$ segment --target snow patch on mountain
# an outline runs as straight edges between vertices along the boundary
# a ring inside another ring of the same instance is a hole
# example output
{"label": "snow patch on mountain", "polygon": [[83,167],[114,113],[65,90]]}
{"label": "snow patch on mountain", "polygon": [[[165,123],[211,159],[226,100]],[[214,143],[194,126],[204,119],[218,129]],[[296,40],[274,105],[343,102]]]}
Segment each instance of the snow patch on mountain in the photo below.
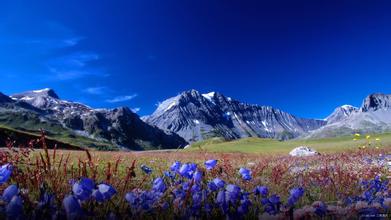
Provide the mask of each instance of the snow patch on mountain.
{"label": "snow patch on mountain", "polygon": [[201,95],[209,101],[213,103],[214,103],[213,99],[216,93],[217,92],[208,92],[210,93],[203,94]]}

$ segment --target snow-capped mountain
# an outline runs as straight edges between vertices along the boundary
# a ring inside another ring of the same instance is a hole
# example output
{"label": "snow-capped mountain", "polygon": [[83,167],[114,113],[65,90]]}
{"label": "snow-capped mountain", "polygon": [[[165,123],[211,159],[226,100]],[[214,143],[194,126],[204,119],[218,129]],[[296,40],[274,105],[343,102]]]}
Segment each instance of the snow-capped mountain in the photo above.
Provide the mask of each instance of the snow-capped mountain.
{"label": "snow-capped mountain", "polygon": [[151,125],[156,126],[164,130],[175,132],[188,141],[192,142],[205,139],[211,137],[219,136],[228,139],[233,139],[245,137],[261,137],[285,139],[297,137],[309,131],[314,130],[326,124],[326,121],[322,120],[308,119],[300,118],[269,106],[262,106],[243,103],[216,92],[212,92],[203,94],[195,90],[190,90],[168,99],[160,104],[153,114],[142,119]]}
{"label": "snow-capped mountain", "polygon": [[358,111],[360,109],[351,105],[342,105],[344,106],[337,107],[332,114],[325,119],[327,122],[327,124],[330,124],[341,121],[347,118],[352,114]]}
{"label": "snow-capped mountain", "polygon": [[378,94],[371,94],[365,98],[360,108],[358,108],[346,105],[338,108],[327,118],[327,125],[311,132],[306,138],[318,138],[338,136],[349,135],[356,132],[369,133],[379,133],[389,131],[391,131],[391,95],[382,94],[376,93]]}
{"label": "snow-capped mountain", "polygon": [[186,91],[161,103],[153,114],[142,119],[128,108],[122,107],[111,109],[95,109],[81,103],[62,100],[52,89],[43,89],[15,94],[10,97],[0,93],[0,125],[6,125],[15,129],[34,131],[43,128],[51,134],[59,136],[69,135],[91,139],[106,143],[111,143],[115,146],[131,149],[148,149],[180,147],[192,142],[213,137],[222,137],[228,140],[246,137],[261,137],[282,139],[299,138],[317,138],[348,135],[357,132],[378,132],[391,131],[391,95],[379,94],[372,94],[365,98],[360,108],[349,105],[344,105],[335,109],[333,113],[324,120],[308,119],[300,118],[269,106],[263,106],[244,103],[216,92],[212,92],[203,94],[195,90]]}
{"label": "snow-capped mountain", "polygon": [[[25,129],[30,129],[30,123],[26,126],[26,121],[34,120],[36,123],[49,122],[52,126],[56,127],[56,131],[63,129],[70,131],[76,135],[83,136],[97,140],[103,140],[108,141],[117,146],[132,149],[155,148],[159,147],[166,148],[175,148],[186,145],[185,140],[173,133],[165,132],[142,121],[139,116],[126,107],[121,107],[113,109],[95,109],[80,103],[61,100],[57,94],[51,89],[42,89],[15,94],[7,99],[5,95],[0,96],[0,100],[6,100],[13,104],[1,109],[0,123],[11,124],[15,127],[21,127]],[[22,106],[10,114],[10,106],[15,105],[20,103]],[[11,118],[15,118],[15,114],[26,119],[17,121]],[[32,117],[24,117],[25,113]],[[13,117],[7,118],[7,114]]]}

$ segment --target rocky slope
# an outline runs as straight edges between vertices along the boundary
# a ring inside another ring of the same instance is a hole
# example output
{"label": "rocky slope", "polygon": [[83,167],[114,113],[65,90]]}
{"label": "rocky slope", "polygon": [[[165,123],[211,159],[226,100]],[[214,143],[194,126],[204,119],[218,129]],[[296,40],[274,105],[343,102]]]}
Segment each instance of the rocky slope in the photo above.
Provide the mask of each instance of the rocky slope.
{"label": "rocky slope", "polygon": [[[50,132],[57,133],[71,133],[78,136],[82,136],[99,141],[108,141],[121,148],[131,149],[135,150],[165,148],[176,148],[187,144],[183,139],[174,133],[166,132],[145,123],[134,113],[130,109],[123,107],[112,109],[93,109],[80,103],[72,102],[61,100],[57,94],[51,89],[38,90],[25,92],[13,95],[9,98],[4,95],[0,96],[0,104],[4,100],[4,104],[0,111],[0,123],[16,128],[28,130],[35,130],[38,126],[42,126]],[[46,126],[41,125],[46,123]]]}
{"label": "rocky slope", "polygon": [[268,106],[260,106],[240,102],[216,92],[202,94],[195,90],[190,90],[168,99],[160,104],[155,112],[151,115],[142,119],[147,123],[167,131],[175,132],[188,141],[192,142],[218,136],[229,140],[238,138],[249,137],[260,137],[286,139],[293,138],[319,128],[327,123],[322,120],[306,119],[297,117],[288,113],[282,111]]}
{"label": "rocky slope", "polygon": [[332,114],[325,119],[327,122],[327,124],[330,124],[338,122],[343,120],[349,117],[354,113],[358,112],[359,110],[359,108],[349,105],[342,105],[344,106],[337,107]]}
{"label": "rocky slope", "polygon": [[375,93],[370,95],[365,98],[360,108],[343,106],[339,108],[331,115],[327,119],[328,122],[326,126],[311,132],[305,137],[309,138],[315,138],[332,137],[346,135],[350,135],[357,132],[364,133],[379,133],[389,131],[391,131],[391,95]]}

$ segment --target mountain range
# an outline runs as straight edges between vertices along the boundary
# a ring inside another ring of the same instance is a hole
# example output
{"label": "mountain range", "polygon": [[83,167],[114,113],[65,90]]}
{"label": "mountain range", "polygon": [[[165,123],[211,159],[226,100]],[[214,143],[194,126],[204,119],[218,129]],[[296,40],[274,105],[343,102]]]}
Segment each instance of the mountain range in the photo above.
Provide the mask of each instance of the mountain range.
{"label": "mountain range", "polygon": [[391,131],[391,95],[379,94],[372,94],[365,98],[361,107],[346,105],[336,108],[332,114],[323,120],[302,118],[272,107],[244,103],[217,92],[203,93],[193,90],[183,92],[162,102],[152,114],[141,118],[127,107],[122,107],[111,109],[94,109],[81,103],[62,100],[51,88],[24,92],[8,96],[0,93],[0,126],[5,126],[17,130],[36,132],[40,129],[44,129],[49,136],[86,146],[107,149],[124,149],[135,150],[177,148],[183,147],[188,144],[213,137],[219,137],[229,140],[247,137],[275,138],[281,140],[296,138],[320,138],[347,135],[357,132],[369,133]]}
{"label": "mountain range", "polygon": [[206,94],[202,94],[195,90],[190,90],[168,99],[160,104],[155,112],[151,115],[143,118],[144,121],[161,129],[175,132],[189,142],[199,141],[211,137],[219,136],[229,140],[234,139],[248,137],[260,137],[286,139],[290,139],[305,134],[310,131],[320,128],[327,123],[322,120],[308,119],[300,118],[269,106],[261,106],[244,103],[225,96],[216,92],[211,92]]}
{"label": "mountain range", "polygon": [[51,89],[43,89],[15,94],[8,97],[3,94],[0,95],[0,124],[16,129],[20,129],[26,131],[36,131],[41,128],[45,129],[48,135],[61,136],[65,135],[69,138],[73,138],[79,140],[86,140],[80,144],[89,144],[102,143],[118,148],[137,150],[165,148],[174,148],[186,146],[187,142],[176,134],[168,131],[165,132],[155,127],[145,123],[134,113],[128,107],[121,107],[113,109],[93,109],[85,105],[80,103],[61,100],[57,94]]}
{"label": "mountain range", "polygon": [[248,137],[253,137],[274,138],[282,140],[294,138],[318,138],[333,137],[347,135],[357,132],[367,133],[391,131],[391,95],[379,94],[372,94],[365,98],[361,107],[356,107],[349,105],[344,105],[337,108],[327,118],[322,120],[301,118],[275,108],[268,106],[262,106],[244,103],[216,92],[202,94],[195,90],[190,90],[168,99],[160,104],[155,112],[149,116],[143,117],[144,121],[159,128],[177,133],[182,137],[189,142],[199,141],[210,137],[219,136],[229,140],[234,139]]}

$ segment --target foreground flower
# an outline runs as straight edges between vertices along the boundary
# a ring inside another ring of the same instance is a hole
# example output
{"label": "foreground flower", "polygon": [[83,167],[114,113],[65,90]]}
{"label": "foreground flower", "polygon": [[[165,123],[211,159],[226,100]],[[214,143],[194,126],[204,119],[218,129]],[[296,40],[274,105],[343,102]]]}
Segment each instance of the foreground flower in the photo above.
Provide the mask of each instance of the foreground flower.
{"label": "foreground flower", "polygon": [[63,206],[64,208],[68,219],[76,219],[80,218],[83,212],[82,211],[80,204],[76,198],[72,195],[69,195],[65,197],[63,201]]}
{"label": "foreground flower", "polygon": [[215,178],[213,181],[214,184],[219,188],[224,188],[225,184],[226,183],[222,180],[218,178]]}
{"label": "foreground flower", "polygon": [[197,165],[193,163],[185,163],[187,164],[183,164],[180,168],[179,171],[178,171],[180,175],[189,179],[190,179],[194,176],[193,175],[197,168]]}
{"label": "foreground flower", "polygon": [[265,186],[257,186],[254,190],[254,194],[257,195],[261,195],[261,197],[267,197],[268,193],[268,188]]}
{"label": "foreground flower", "polygon": [[170,170],[176,172],[177,170],[178,172],[181,166],[181,162],[177,161],[176,161],[170,166]]}
{"label": "foreground flower", "polygon": [[92,194],[93,190],[96,187],[92,179],[82,177],[81,180],[73,184],[72,190],[76,198],[82,201],[89,199]]}
{"label": "foreground flower", "polygon": [[152,211],[158,204],[161,198],[162,194],[161,192],[157,191],[145,191],[138,189],[137,189],[126,194],[125,199],[128,203],[133,211],[134,214],[140,214],[146,212]]}
{"label": "foreground flower", "polygon": [[324,203],[320,201],[317,201],[312,204],[313,208],[315,208],[315,214],[321,217],[325,216],[327,213],[327,205]]}
{"label": "foreground flower", "polygon": [[152,187],[155,191],[163,193],[166,189],[166,186],[162,178],[156,178],[153,183],[153,187]]}
{"label": "foreground flower", "polygon": [[301,187],[297,187],[299,188],[294,188],[291,190],[290,191],[290,195],[288,199],[288,205],[290,206],[294,206],[297,202],[304,194],[304,189]]}
{"label": "foreground flower", "polygon": [[241,190],[242,189],[238,186],[233,184],[230,184],[226,186],[226,197],[227,201],[229,201],[234,204],[236,203],[240,196]]}
{"label": "foreground flower", "polygon": [[141,168],[143,171],[144,172],[147,174],[151,174],[152,173],[152,169],[149,167],[143,164],[142,166],[141,164]]}
{"label": "foreground flower", "polygon": [[13,197],[17,195],[19,190],[18,191],[18,187],[14,184],[9,186],[3,191],[2,198],[3,200],[7,202],[10,202]]}
{"label": "foreground flower", "polygon": [[23,217],[23,202],[22,200],[19,196],[15,195],[15,197],[14,195],[8,204],[7,203],[6,210],[6,214],[9,220],[10,219],[19,219],[22,215]]}
{"label": "foreground flower", "polygon": [[242,179],[246,180],[250,180],[252,179],[251,175],[251,171],[248,169],[244,168],[240,168],[239,173],[242,175]]}
{"label": "foreground flower", "polygon": [[275,195],[270,196],[270,198],[265,198],[261,200],[261,204],[264,206],[264,210],[269,214],[271,215],[275,215],[279,213],[280,211],[280,207],[281,203],[280,198],[279,196],[274,194]]}
{"label": "foreground flower", "polygon": [[217,160],[208,160],[204,163],[207,170],[212,170],[217,164]]}
{"label": "foreground flower", "polygon": [[194,173],[193,178],[195,182],[201,182],[202,178],[203,175],[201,171],[198,170]]}
{"label": "foreground flower", "polygon": [[100,184],[97,186],[97,190],[94,190],[93,194],[92,194],[94,198],[95,198],[97,202],[104,202],[109,200],[118,192],[110,185],[106,184],[102,183],[104,184]]}
{"label": "foreground flower", "polygon": [[11,175],[13,169],[12,165],[8,164],[7,164],[0,166],[0,184],[2,184],[8,181]]}

